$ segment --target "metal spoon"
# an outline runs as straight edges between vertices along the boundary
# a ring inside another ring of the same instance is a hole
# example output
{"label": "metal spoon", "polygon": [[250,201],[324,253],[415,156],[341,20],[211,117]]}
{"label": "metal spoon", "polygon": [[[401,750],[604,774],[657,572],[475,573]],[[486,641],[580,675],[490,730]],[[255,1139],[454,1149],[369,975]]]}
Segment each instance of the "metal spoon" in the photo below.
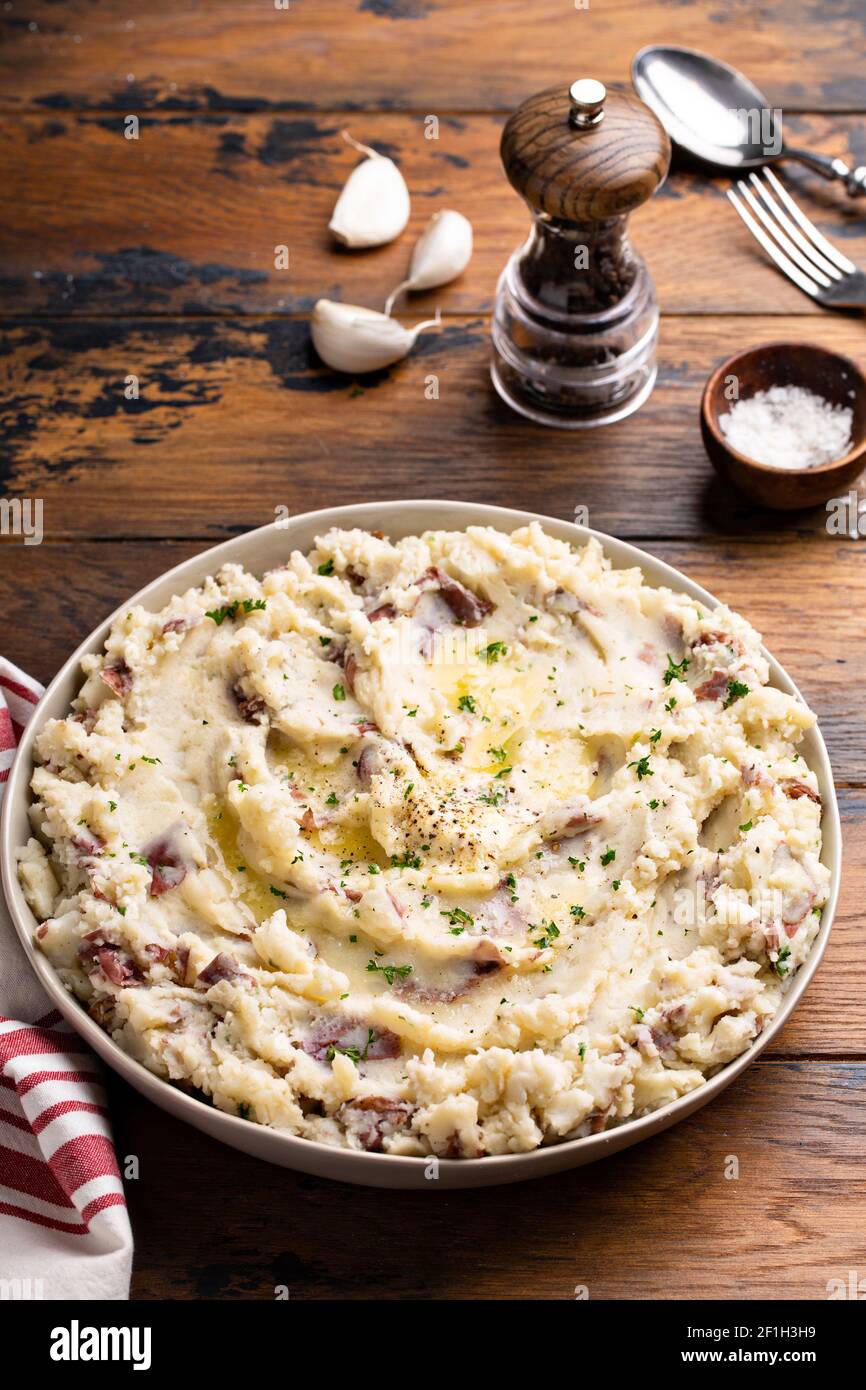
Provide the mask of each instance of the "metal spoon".
{"label": "metal spoon", "polygon": [[842,181],[851,196],[866,195],[866,165],[853,170],[841,160],[790,147],[782,139],[781,110],[771,108],[763,94],[739,71],[701,52],[675,46],[655,45],[643,48],[632,61],[632,80],[639,97],[654,111],[674,143],[704,163],[731,170],[747,170],[785,159],[795,159],[824,177]]}

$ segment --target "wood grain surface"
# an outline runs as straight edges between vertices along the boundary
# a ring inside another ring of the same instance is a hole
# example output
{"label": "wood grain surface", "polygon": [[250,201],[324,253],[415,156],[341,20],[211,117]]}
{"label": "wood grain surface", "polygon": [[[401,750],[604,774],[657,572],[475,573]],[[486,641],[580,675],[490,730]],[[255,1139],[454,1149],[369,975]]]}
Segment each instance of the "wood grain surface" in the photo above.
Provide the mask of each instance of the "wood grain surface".
{"label": "wood grain surface", "polygon": [[249,110],[329,107],[434,110],[512,109],[525,95],[550,84],[552,69],[568,68],[565,77],[594,76],[603,81],[626,80],[632,55],[645,44],[662,41],[710,50],[751,74],[773,103],[794,109],[866,110],[866,74],[862,62],[865,15],[857,0],[765,0],[758,13],[746,1],[690,0],[593,0],[579,8],[572,0],[291,0],[282,8],[255,0],[160,0],[132,12],[114,0],[97,5],[75,0],[60,7],[48,0],[37,0],[1,12],[7,40],[0,48],[0,86],[5,106],[63,110],[68,108]]}
{"label": "wood grain surface", "polygon": [[[498,149],[504,121],[501,115],[442,116],[437,139],[427,139],[421,113],[352,111],[263,114],[142,114],[138,141],[124,138],[124,114],[63,112],[0,118],[0,312],[43,315],[146,314],[279,314],[305,312],[322,295],[378,307],[406,273],[412,240],[436,209],[453,205],[473,221],[475,246],[471,270],[442,291],[413,296],[409,312],[425,316],[438,303],[446,314],[474,314],[489,310],[504,259],[526,238],[529,212],[503,176]],[[629,223],[634,242],[651,267],[664,313],[822,314],[822,310],[775,272],[723,196],[724,182],[680,167]],[[358,159],[340,136],[343,128],[399,161],[414,199],[408,233],[390,246],[360,253],[336,249],[326,227],[340,188]],[[850,256],[866,264],[866,228],[858,203],[792,163],[785,175],[810,218]],[[785,128],[793,142],[855,163],[866,163],[866,116],[810,114],[792,117]],[[289,269],[275,270],[275,246],[289,247]]]}
{"label": "wood grain surface", "polygon": [[[128,1192],[137,1246],[134,1297],[272,1299],[281,1285],[296,1299],[573,1298],[579,1285],[593,1298],[825,1299],[828,1281],[866,1264],[866,1182],[862,1161],[866,1088],[866,644],[866,538],[828,535],[825,508],[784,516],[757,509],[715,479],[701,444],[697,406],[709,370],[742,346],[772,339],[811,340],[866,361],[865,320],[822,312],[773,271],[727,205],[723,182],[678,164],[659,194],[632,217],[632,236],[656,280],[662,312],[658,387],[640,413],[610,429],[577,434],[543,430],[507,413],[488,384],[488,317],[500,268],[527,231],[529,213],[503,177],[497,150],[505,118],[531,92],[584,75],[625,85],[632,54],[646,42],[670,41],[706,49],[745,69],[782,111],[791,142],[866,163],[865,11],[859,0],[767,0],[758,13],[743,3],[538,0],[290,0],[287,10],[256,0],[162,0],[136,11],[115,1],[15,4],[0,11],[0,496],[43,500],[45,539],[39,547],[0,537],[0,651],[45,681],[88,631],[135,590],[182,559],[274,516],[358,500],[432,496],[495,502],[565,518],[586,506],[591,526],[636,542],[691,575],[754,622],[820,717],[839,788],[845,859],[841,903],[825,959],[803,1003],[768,1052],[716,1102],[662,1136],[600,1164],[551,1179],[478,1193],[387,1193],[322,1182],[240,1156],[158,1112],[113,1076],[110,1085],[119,1156],[140,1160]],[[460,281],[400,306],[406,323],[441,305],[446,322],[394,370],[356,381],[336,377],[314,359],[306,315],[321,294],[377,307],[406,272],[413,237],[437,208],[457,207],[473,220],[476,254]],[[339,134],[345,128],[398,160],[413,192],[411,228],[396,244],[360,255],[334,250],[326,221],[355,157]],[[784,178],[825,233],[866,266],[865,206],[791,165]],[[275,247],[289,248],[289,270],[275,269]],[[139,119],[138,140],[125,138],[128,115]]]}

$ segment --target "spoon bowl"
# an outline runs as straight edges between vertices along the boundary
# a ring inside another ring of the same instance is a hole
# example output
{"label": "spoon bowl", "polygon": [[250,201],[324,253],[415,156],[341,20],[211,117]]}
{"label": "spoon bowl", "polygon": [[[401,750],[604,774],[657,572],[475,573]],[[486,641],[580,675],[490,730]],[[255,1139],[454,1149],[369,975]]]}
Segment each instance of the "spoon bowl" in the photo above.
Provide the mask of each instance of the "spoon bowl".
{"label": "spoon bowl", "polygon": [[738,70],[699,51],[671,45],[652,45],[639,50],[632,63],[632,82],[641,100],[657,115],[674,144],[700,162],[713,168],[739,172],[757,168],[780,159],[795,159],[826,178],[842,181],[851,197],[866,194],[866,165],[853,170],[842,160],[786,146],[783,140],[781,113],[771,107],[763,93]]}
{"label": "spoon bowl", "polygon": [[652,45],[641,50],[632,61],[632,81],[639,96],[655,112],[676,144],[702,162],[719,167],[742,170],[760,167],[781,151],[781,136],[765,96],[739,71],[698,51],[667,45]]}

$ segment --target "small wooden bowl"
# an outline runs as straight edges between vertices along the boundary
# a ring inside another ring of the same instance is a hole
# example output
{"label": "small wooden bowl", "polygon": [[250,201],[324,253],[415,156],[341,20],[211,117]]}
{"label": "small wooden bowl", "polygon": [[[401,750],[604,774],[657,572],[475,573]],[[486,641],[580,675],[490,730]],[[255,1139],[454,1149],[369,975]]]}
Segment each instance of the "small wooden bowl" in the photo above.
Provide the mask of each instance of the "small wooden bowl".
{"label": "small wooden bowl", "polygon": [[[773,342],[736,354],[716,368],[705,385],[701,405],[701,430],[706,449],[715,470],[755,502],[771,508],[789,510],[813,507],[845,492],[866,466],[866,376],[852,359],[817,345],[807,343]],[[813,468],[793,470],[772,467],[755,461],[731,447],[719,425],[719,416],[728,413],[734,403],[725,397],[725,388],[731,376],[737,379],[740,400],[777,385],[794,385],[809,389],[832,404],[853,408],[852,449],[844,457]]]}

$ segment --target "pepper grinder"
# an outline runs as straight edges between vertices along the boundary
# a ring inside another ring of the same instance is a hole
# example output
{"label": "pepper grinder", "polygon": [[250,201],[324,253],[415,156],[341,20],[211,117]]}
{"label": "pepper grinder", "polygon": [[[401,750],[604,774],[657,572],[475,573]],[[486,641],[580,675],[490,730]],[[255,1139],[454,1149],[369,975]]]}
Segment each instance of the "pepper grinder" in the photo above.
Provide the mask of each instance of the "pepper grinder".
{"label": "pepper grinder", "polygon": [[654,286],[643,259],[632,249],[627,236],[627,215],[650,198],[665,180],[670,160],[670,141],[656,116],[634,94],[609,91],[594,79],[581,79],[568,88],[556,86],[527,99],[510,117],[502,134],[501,157],[508,180],[529,206],[534,221],[527,243],[513,254],[499,279],[492,328],[493,354],[491,373],[497,392],[514,409],[541,424],[574,429],[612,423],[637,410],[653,389],[659,316]]}

